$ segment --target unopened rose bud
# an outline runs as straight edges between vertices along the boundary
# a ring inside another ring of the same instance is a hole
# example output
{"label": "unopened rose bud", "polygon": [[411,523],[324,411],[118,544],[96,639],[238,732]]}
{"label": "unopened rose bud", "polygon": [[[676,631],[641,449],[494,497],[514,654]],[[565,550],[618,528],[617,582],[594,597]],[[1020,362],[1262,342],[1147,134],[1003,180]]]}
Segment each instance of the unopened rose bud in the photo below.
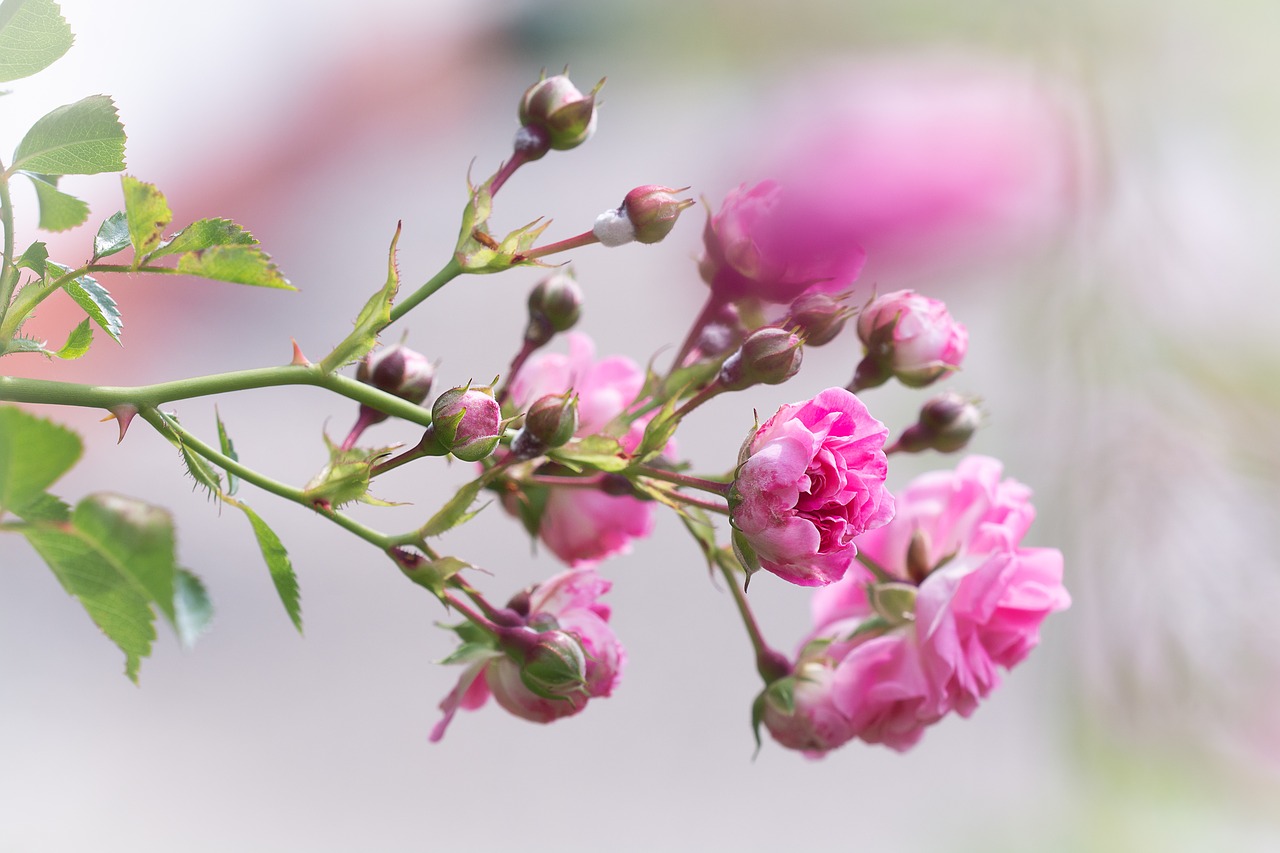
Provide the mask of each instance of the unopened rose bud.
{"label": "unopened rose bud", "polygon": [[588,140],[596,128],[596,115],[595,96],[603,84],[603,80],[588,94],[581,93],[566,75],[561,74],[539,80],[524,93],[519,106],[518,115],[522,128],[530,128],[545,134],[546,144],[554,150],[569,150]]}
{"label": "unopened rose bud", "polygon": [[681,212],[696,203],[691,199],[680,199],[674,194],[684,192],[688,187],[678,189],[655,185],[648,185],[634,188],[625,196],[620,209],[626,213],[634,228],[636,241],[648,244],[659,242],[672,230]]}
{"label": "unopened rose bud", "polygon": [[547,448],[559,447],[568,442],[578,428],[578,397],[574,394],[547,395],[540,398],[528,409],[523,430]]}
{"label": "unopened rose bud", "polygon": [[396,344],[370,353],[357,367],[356,377],[358,381],[371,385],[415,404],[421,404],[429,394],[435,375],[434,367],[425,356],[400,344]]}
{"label": "unopened rose bud", "polygon": [[525,339],[538,346],[545,344],[555,333],[567,331],[576,324],[580,316],[583,296],[580,288],[571,274],[566,272],[556,272],[537,283],[528,296],[529,321],[525,333]]}
{"label": "unopened rose bud", "polygon": [[867,350],[866,360],[875,363],[865,368],[859,364],[858,372],[870,378],[876,374],[893,376],[908,387],[924,387],[958,368],[967,350],[968,336],[965,327],[953,320],[943,303],[904,289],[879,297],[866,306],[858,318],[857,331]]}
{"label": "unopened rose bud", "polygon": [[798,328],[804,337],[806,346],[821,346],[833,340],[843,329],[850,312],[839,300],[827,294],[818,292],[804,294],[790,305],[788,324]]}
{"label": "unopened rose bud", "polygon": [[545,698],[560,698],[572,693],[585,693],[586,660],[580,643],[573,635],[557,630],[539,633],[537,644],[526,656],[520,672],[522,682],[534,693]]}
{"label": "unopened rose bud", "polygon": [[875,612],[893,626],[898,626],[914,621],[917,587],[908,583],[890,582],[871,585],[869,589],[869,602]]}
{"label": "unopened rose bud", "polygon": [[724,362],[718,378],[721,385],[727,390],[741,390],[757,384],[779,384],[794,376],[801,366],[803,349],[801,338],[795,334],[777,327],[766,327],[757,330],[747,337],[739,349]]}
{"label": "unopened rose bud", "polygon": [[437,442],[456,457],[465,461],[478,461],[490,455],[496,449],[502,434],[500,407],[489,387],[458,387],[445,392],[435,401],[432,411],[434,433]]}
{"label": "unopened rose bud", "polygon": [[905,430],[896,442],[897,449],[906,452],[916,452],[931,449],[941,452],[955,452],[965,447],[981,423],[981,413],[973,402],[954,392],[945,392],[932,398],[922,407],[918,422]]}
{"label": "unopened rose bud", "polygon": [[740,316],[738,309],[732,304],[724,304],[718,309],[699,333],[696,347],[703,357],[718,357],[737,348],[747,336],[747,329]]}

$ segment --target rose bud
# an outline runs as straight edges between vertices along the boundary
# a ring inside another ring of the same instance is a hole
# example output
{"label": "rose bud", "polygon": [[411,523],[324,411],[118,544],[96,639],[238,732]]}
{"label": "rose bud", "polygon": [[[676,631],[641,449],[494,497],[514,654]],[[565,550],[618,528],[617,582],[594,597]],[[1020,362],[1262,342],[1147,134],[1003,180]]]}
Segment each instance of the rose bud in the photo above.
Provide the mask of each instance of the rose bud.
{"label": "rose bud", "polygon": [[725,361],[717,378],[725,390],[741,390],[757,384],[773,385],[782,383],[796,374],[801,366],[803,349],[803,341],[798,335],[778,327],[765,327],[755,331],[745,339],[740,348]]}
{"label": "rose bud", "polygon": [[547,144],[552,150],[567,150],[576,147],[589,139],[596,127],[595,96],[603,84],[603,79],[586,95],[580,92],[565,74],[541,79],[525,92],[519,105],[518,114],[522,127],[544,135]]}
{"label": "rose bud", "polygon": [[500,407],[489,387],[458,387],[441,394],[434,403],[432,411],[434,433],[438,444],[463,461],[478,461],[490,455],[498,445],[502,432]]}
{"label": "rose bud", "polygon": [[523,430],[547,448],[561,447],[573,436],[578,427],[578,396],[573,394],[546,395],[538,399],[528,410]]}
{"label": "rose bud", "polygon": [[434,367],[425,356],[400,344],[396,344],[369,354],[358,365],[356,375],[358,381],[371,385],[415,404],[421,404],[429,394],[435,375]]}
{"label": "rose bud", "polygon": [[678,199],[674,194],[686,191],[688,187],[676,189],[657,185],[648,185],[634,188],[626,195],[620,208],[625,211],[634,228],[636,241],[648,244],[659,242],[672,230],[681,212],[696,203],[691,199]]}
{"label": "rose bud", "polygon": [[905,290],[878,297],[865,307],[858,318],[857,331],[868,352],[863,364],[859,364],[855,384],[859,389],[882,383],[891,375],[910,387],[923,387],[958,368],[967,351],[968,337],[965,327],[953,320],[942,302]]}
{"label": "rose bud", "polygon": [[804,337],[805,344],[811,346],[820,346],[833,340],[843,329],[850,312],[841,302],[831,295],[820,292],[811,292],[803,295],[791,304],[787,324],[798,328]]}
{"label": "rose bud", "polygon": [[922,407],[918,422],[905,430],[896,442],[895,449],[907,452],[918,452],[928,448],[942,452],[954,452],[965,447],[981,423],[981,414],[975,404],[955,392],[945,392],[932,398]]}
{"label": "rose bud", "polygon": [[557,272],[539,281],[530,292],[528,299],[529,320],[525,332],[525,340],[540,346],[548,342],[555,333],[567,331],[576,324],[580,316],[583,296],[580,288],[571,274],[566,272]]}

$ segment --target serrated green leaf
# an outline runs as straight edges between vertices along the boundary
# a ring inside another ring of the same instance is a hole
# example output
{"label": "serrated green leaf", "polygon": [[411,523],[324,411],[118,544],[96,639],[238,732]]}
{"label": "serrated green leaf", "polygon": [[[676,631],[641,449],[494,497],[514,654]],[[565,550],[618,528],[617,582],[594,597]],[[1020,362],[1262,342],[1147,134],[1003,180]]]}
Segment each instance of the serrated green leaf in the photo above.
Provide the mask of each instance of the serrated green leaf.
{"label": "serrated green leaf", "polygon": [[45,176],[25,171],[21,173],[31,180],[36,192],[40,212],[38,227],[47,231],[58,232],[68,230],[82,224],[89,217],[89,205],[83,201],[57,189],[57,176]]}
{"label": "serrated green leaf", "polygon": [[66,360],[73,360],[81,357],[91,348],[93,336],[90,319],[86,318],[72,330],[63,346],[54,354],[59,358]]}
{"label": "serrated green leaf", "polygon": [[94,240],[94,258],[99,259],[113,255],[129,247],[131,243],[129,226],[126,211],[118,211],[102,222]]}
{"label": "serrated green leaf", "polygon": [[70,469],[80,457],[83,449],[80,438],[73,432],[55,423],[39,418],[13,406],[0,406],[0,512],[18,510],[41,498],[46,489]]}
{"label": "serrated green leaf", "polygon": [[176,626],[174,542],[171,518],[166,511],[129,498],[107,494],[91,495],[78,503],[69,523],[32,525],[22,531],[70,594],[79,599],[95,622],[126,655],[126,675],[136,683],[140,659],[148,655],[155,636],[154,615],[156,609]]}
{"label": "serrated green leaf", "polygon": [[353,331],[328,354],[320,363],[321,370],[327,373],[332,372],[363,357],[376,346],[379,332],[390,323],[391,307],[399,288],[399,275],[396,260],[396,249],[402,226],[398,223],[390,245],[387,278],[382,287],[368,299],[356,318]]}
{"label": "serrated green leaf", "polygon": [[16,261],[16,266],[30,270],[40,276],[44,275],[46,262],[48,258],[47,245],[43,242],[37,241],[32,243]]}
{"label": "serrated green leaf", "polygon": [[[62,288],[112,339],[119,343],[119,336],[122,329],[122,318],[115,301],[106,290],[92,277],[86,275],[63,283]],[[68,273],[70,268],[48,260],[45,265],[62,275]]]}
{"label": "serrated green leaf", "polygon": [[182,645],[187,648],[191,648],[199,637],[207,632],[211,624],[213,615],[213,607],[203,583],[196,575],[187,570],[179,568],[175,576],[175,596],[174,600],[175,620],[175,629]]}
{"label": "serrated green leaf", "polygon": [[197,252],[220,246],[246,246],[258,244],[257,238],[237,224],[227,219],[216,218],[197,220],[180,231],[168,240],[161,243],[151,254],[152,258],[188,252]]}
{"label": "serrated green leaf", "polygon": [[485,507],[482,507],[474,512],[468,512],[483,487],[483,478],[478,478],[467,483],[420,529],[419,534],[423,537],[431,537],[438,536],[470,519]]}
{"label": "serrated green leaf", "polygon": [[66,53],[74,39],[71,29],[61,14],[58,5],[52,0],[6,0],[0,7],[0,82],[6,82],[30,76],[46,68]]}
{"label": "serrated green leaf", "polygon": [[[235,461],[240,460],[215,406],[215,416],[221,454]],[[234,496],[238,490],[239,477],[227,470],[227,494]]]}
{"label": "serrated green leaf", "polygon": [[180,256],[177,268],[179,272],[218,281],[281,289],[296,290],[283,276],[267,254],[260,249],[250,246],[216,246],[200,252],[190,252]]}
{"label": "serrated green leaf", "polygon": [[24,170],[49,175],[84,174],[119,171],[124,169],[125,131],[118,118],[115,105],[107,95],[93,95],[72,104],[59,107],[38,120],[27,133],[16,149],[10,170]]}
{"label": "serrated green leaf", "polygon": [[16,508],[13,512],[24,520],[31,523],[40,522],[65,522],[70,520],[71,507],[59,498],[49,493],[43,493],[23,506]]}
{"label": "serrated green leaf", "polygon": [[303,632],[300,604],[300,592],[298,582],[290,559],[285,548],[276,534],[257,513],[245,504],[238,501],[234,504],[243,511],[250,521],[261,552],[269,570],[271,578],[280,599],[290,619],[299,633]]}
{"label": "serrated green leaf", "polygon": [[633,460],[625,452],[616,438],[604,435],[593,435],[574,440],[561,447],[548,451],[547,456],[575,470],[582,470],[582,466],[590,467],[599,471],[614,472],[622,471],[631,465]]}
{"label": "serrated green leaf", "polygon": [[146,255],[160,246],[164,231],[172,219],[172,213],[163,194],[154,185],[139,180],[129,175],[122,175],[121,180],[125,206],[126,219],[131,243],[135,252],[134,267],[139,266]]}
{"label": "serrated green leaf", "polygon": [[23,336],[17,336],[7,342],[0,342],[0,354],[11,354],[24,352],[44,354],[48,359],[51,355],[46,346],[46,342]]}

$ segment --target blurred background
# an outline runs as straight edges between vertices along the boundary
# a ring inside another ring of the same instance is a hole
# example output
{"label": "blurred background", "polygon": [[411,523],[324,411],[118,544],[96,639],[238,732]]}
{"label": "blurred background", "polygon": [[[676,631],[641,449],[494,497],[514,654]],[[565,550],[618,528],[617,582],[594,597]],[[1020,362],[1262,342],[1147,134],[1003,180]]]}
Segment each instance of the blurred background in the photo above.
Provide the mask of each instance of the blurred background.
{"label": "blurred background", "polygon": [[[1033,543],[1064,550],[1073,608],[1047,621],[1041,646],[969,720],[947,719],[906,755],[854,744],[815,762],[766,742],[754,761],[748,708],[759,687],[742,627],[675,517],[662,514],[656,535],[602,568],[629,659],[621,691],[576,717],[539,728],[490,707],[459,716],[440,745],[426,740],[458,672],[434,665],[452,649],[441,608],[368,546],[297,507],[245,494],[288,546],[302,583],[305,640],[284,617],[245,520],[193,491],[170,447],[140,424],[120,446],[98,411],[46,410],[86,438],[86,460],[54,488],[67,499],[109,488],[173,509],[182,562],[203,577],[218,608],[214,630],[186,653],[164,629],[137,688],[121,675],[122,658],[20,538],[0,539],[0,850],[506,850],[1267,851],[1280,849],[1280,607],[1277,298],[1280,209],[1280,5],[1270,2],[816,0],[625,3],[367,0],[351,4],[62,0],[78,42],[65,58],[2,99],[4,147],[49,108],[101,91],[115,96],[129,135],[129,172],[166,192],[177,223],[225,215],[251,229],[302,292],[295,294],[198,281],[103,278],[126,317],[123,349],[101,339],[82,362],[49,365],[26,355],[3,360],[6,373],[131,385],[288,361],[291,336],[315,358],[339,340],[381,277],[397,219],[405,286],[426,281],[452,251],[469,163],[479,180],[509,154],[518,97],[542,69],[570,68],[583,89],[608,74],[598,132],[588,145],[523,168],[500,194],[494,230],[550,215],[549,240],[577,234],[636,184],[690,185],[714,207],[739,182],[815,175],[831,187],[829,215],[859,223],[869,255],[862,292],[912,287],[944,300],[971,332],[970,357],[951,387],[981,396],[990,422],[973,443],[1038,493]],[[705,295],[695,267],[703,208],[694,208],[663,244],[572,253],[587,299],[582,327],[600,347],[642,362],[677,343]],[[438,388],[502,373],[518,345],[534,270],[457,281],[389,333],[440,361]],[[305,483],[325,460],[321,434],[345,435],[356,408],[313,389],[242,393],[216,402],[243,459],[288,482]],[[849,334],[806,355],[806,369],[789,384],[714,400],[681,430],[681,450],[704,472],[725,469],[752,415],[848,381],[859,353]],[[493,508],[446,538],[443,547],[493,572],[476,582],[497,600],[559,569]],[[471,473],[427,461],[379,479],[377,495],[414,506],[356,514],[385,530],[413,527]],[[808,631],[807,595],[765,576],[750,589],[769,640],[787,650]],[[121,204],[115,176],[65,179],[95,212],[88,227],[47,238],[55,260],[87,257],[95,224]],[[891,387],[867,393],[867,404],[896,432],[927,396]],[[57,341],[78,319],[69,305],[49,305],[35,329]],[[187,426],[212,435],[213,400],[175,404]],[[952,459],[894,459],[893,485]],[[19,189],[19,246],[35,238],[33,196]],[[416,441],[416,430],[384,423],[369,441]]]}

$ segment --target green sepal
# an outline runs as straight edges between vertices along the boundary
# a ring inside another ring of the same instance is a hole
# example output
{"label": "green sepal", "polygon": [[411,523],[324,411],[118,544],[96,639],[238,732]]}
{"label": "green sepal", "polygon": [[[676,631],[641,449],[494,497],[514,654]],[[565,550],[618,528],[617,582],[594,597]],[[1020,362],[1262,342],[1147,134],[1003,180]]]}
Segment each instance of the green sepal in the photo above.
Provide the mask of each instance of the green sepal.
{"label": "green sepal", "polygon": [[6,82],[31,76],[49,66],[69,50],[74,40],[72,31],[63,17],[57,4],[51,0],[6,0],[0,7],[0,82]]}
{"label": "green sepal", "polygon": [[399,288],[400,281],[396,255],[398,240],[401,233],[401,223],[397,223],[396,229],[390,244],[387,277],[382,287],[368,299],[356,318],[353,330],[319,363],[322,372],[329,373],[362,358],[376,347],[379,333],[391,322],[391,307]]}
{"label": "green sepal", "polygon": [[449,579],[465,569],[475,567],[468,563],[455,557],[447,556],[438,559],[421,561],[412,569],[402,567],[403,574],[415,583],[428,589],[438,598],[445,601],[444,595]]}
{"label": "green sepal", "polygon": [[464,643],[444,658],[435,663],[442,665],[455,665],[472,663],[478,661],[502,657],[503,653],[490,644],[473,642]]}
{"label": "green sepal", "polygon": [[661,454],[677,430],[680,422],[676,414],[677,394],[666,402],[646,426],[642,439],[635,452],[636,459],[641,463]]}
{"label": "green sepal", "polygon": [[775,708],[784,714],[789,715],[795,713],[795,677],[789,676],[774,681],[768,684],[763,692],[766,703],[772,704]]}
{"label": "green sepal", "polygon": [[78,434],[55,423],[35,416],[14,406],[0,406],[0,514],[10,510],[21,515],[23,510],[47,498],[45,490],[73,467],[82,454],[83,446]]}
{"label": "green sepal", "polygon": [[272,582],[279,598],[296,630],[302,635],[303,631],[300,602],[300,590],[296,575],[289,556],[280,539],[261,517],[247,505],[239,501],[229,500],[227,502],[239,508],[246,516],[251,524],[260,550],[268,568]]}
{"label": "green sepal", "polygon": [[46,263],[48,258],[47,245],[41,241],[34,241],[15,262],[16,267],[28,269],[43,278],[45,274]]}
{"label": "green sepal", "polygon": [[394,448],[353,448],[345,451],[334,445],[325,435],[325,442],[330,454],[330,462],[304,487],[304,495],[311,504],[324,505],[337,509],[357,501],[367,501],[373,465],[389,455]]}
{"label": "green sepal", "polygon": [[[238,455],[215,406],[215,417],[220,449],[221,453],[234,461],[239,461]],[[237,493],[240,481],[238,476],[228,470],[226,473],[227,483],[226,495],[233,496]]]}
{"label": "green sepal", "polygon": [[90,320],[86,318],[72,330],[63,346],[53,354],[61,359],[70,360],[79,358],[88,352],[92,344],[93,334]]}
{"label": "green sepal", "polygon": [[744,590],[754,574],[761,570],[761,565],[757,553],[740,530],[734,527],[731,534],[732,549],[734,555],[746,574],[744,585]]}
{"label": "green sepal", "polygon": [[584,467],[606,472],[620,472],[629,467],[634,461],[624,450],[617,439],[609,435],[596,434],[571,441],[565,445],[547,451],[547,457],[576,472],[582,471]]}
{"label": "green sepal", "polygon": [[135,253],[133,264],[135,269],[142,265],[148,253],[158,248],[163,238],[164,231],[172,220],[172,213],[163,194],[154,185],[123,174],[121,180],[130,241]]}
{"label": "green sepal", "polygon": [[[106,289],[90,276],[85,275],[78,278],[66,280],[60,286],[86,312],[88,316],[114,340],[119,343],[123,324],[121,315],[115,301]],[[53,277],[54,272],[59,278],[70,272],[70,268],[52,261],[46,261],[46,279]]]}
{"label": "green sepal", "polygon": [[464,272],[475,274],[495,273],[520,265],[544,265],[537,261],[525,259],[524,254],[530,250],[550,223],[537,219],[507,234],[500,242],[494,239],[488,228],[488,220],[492,212],[492,195],[490,189],[492,177],[478,187],[469,187],[470,197],[464,210],[459,238],[455,251],[455,259]]}
{"label": "green sepal", "polygon": [[755,745],[755,751],[752,758],[758,755],[763,745],[760,731],[764,721],[765,703],[765,691],[762,690],[756,697],[752,703],[751,716],[751,721]]}
{"label": "green sepal", "polygon": [[427,521],[417,532],[420,537],[435,537],[467,521],[487,507],[487,503],[473,511],[469,510],[485,484],[485,478],[482,476],[463,485],[454,496],[449,499],[440,510]]}
{"label": "green sepal", "polygon": [[54,232],[65,231],[78,226],[87,220],[89,215],[89,205],[83,201],[56,188],[59,175],[42,175],[27,171],[20,172],[30,179],[36,192],[39,209],[38,227],[43,230]]}
{"label": "green sepal", "polygon": [[186,569],[178,568],[175,575],[175,595],[174,599],[175,621],[174,627],[182,646],[189,649],[193,646],[198,638],[210,629],[213,615],[213,607],[203,583],[196,575]]}
{"label": "green sepal", "polygon": [[97,493],[80,501],[72,513],[70,522],[32,524],[21,531],[69,593],[80,600],[93,620],[126,655],[126,675],[136,683],[141,658],[148,655],[155,637],[154,617],[157,610],[176,628],[174,538],[171,518],[165,510],[122,496]]}
{"label": "green sepal", "polygon": [[[178,433],[170,430],[165,432],[165,438],[178,450],[187,473],[199,486],[203,487],[209,497],[216,498],[222,494],[222,480],[219,471],[215,468],[203,457],[188,448]],[[175,415],[167,414],[166,419],[177,423],[179,419]]]}
{"label": "green sepal", "polygon": [[94,238],[94,260],[99,259],[113,255],[129,247],[131,243],[131,235],[126,211],[117,211],[101,223],[99,229]]}
{"label": "green sepal", "polygon": [[92,95],[72,104],[59,107],[39,119],[27,132],[15,151],[10,171],[24,170],[45,175],[90,174],[124,170],[125,133],[112,99],[104,95]]}

